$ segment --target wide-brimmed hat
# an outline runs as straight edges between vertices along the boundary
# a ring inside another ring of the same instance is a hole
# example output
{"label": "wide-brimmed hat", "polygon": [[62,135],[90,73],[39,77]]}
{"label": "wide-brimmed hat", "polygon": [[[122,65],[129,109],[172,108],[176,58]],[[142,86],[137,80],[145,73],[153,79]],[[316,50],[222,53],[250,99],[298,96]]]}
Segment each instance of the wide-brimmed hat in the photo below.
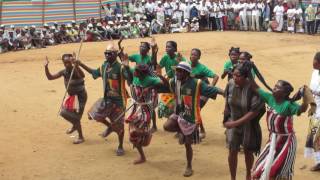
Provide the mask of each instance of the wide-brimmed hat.
{"label": "wide-brimmed hat", "polygon": [[190,73],[192,72],[192,69],[190,64],[186,62],[181,62],[176,66],[172,68],[176,70],[177,69],[182,69]]}

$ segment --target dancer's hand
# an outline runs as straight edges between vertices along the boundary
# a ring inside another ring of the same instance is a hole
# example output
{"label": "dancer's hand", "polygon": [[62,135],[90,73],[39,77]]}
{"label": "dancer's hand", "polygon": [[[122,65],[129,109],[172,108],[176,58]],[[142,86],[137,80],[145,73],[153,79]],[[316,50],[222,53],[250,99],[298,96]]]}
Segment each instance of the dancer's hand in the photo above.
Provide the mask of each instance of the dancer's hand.
{"label": "dancer's hand", "polygon": [[128,54],[124,54],[122,59],[122,63],[121,61],[122,65],[126,66],[129,66],[129,61]]}
{"label": "dancer's hand", "polygon": [[180,52],[177,53],[177,59],[176,57],[177,62],[181,62],[182,60],[182,56]]}
{"label": "dancer's hand", "polygon": [[235,121],[228,121],[224,123],[224,127],[229,129],[232,128],[236,127],[236,125]]}
{"label": "dancer's hand", "polygon": [[47,67],[49,63],[48,57],[46,55],[46,58],[44,62],[44,66]]}

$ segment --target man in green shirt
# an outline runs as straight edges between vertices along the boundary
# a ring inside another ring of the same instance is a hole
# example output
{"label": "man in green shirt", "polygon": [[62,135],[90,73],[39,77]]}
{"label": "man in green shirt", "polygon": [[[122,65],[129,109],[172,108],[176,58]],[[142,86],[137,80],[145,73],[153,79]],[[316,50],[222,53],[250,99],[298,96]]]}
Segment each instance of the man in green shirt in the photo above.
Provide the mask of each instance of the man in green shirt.
{"label": "man in green shirt", "polygon": [[[106,125],[107,129],[102,133],[102,137],[107,137],[111,132],[116,132],[119,138],[119,145],[116,153],[119,157],[124,154],[123,146],[124,130],[124,111],[126,108],[126,101],[128,96],[125,87],[125,80],[127,79],[127,75],[124,69],[121,64],[117,59],[117,51],[113,45],[109,45],[106,50],[104,54],[105,54],[106,59],[100,67],[96,69],[92,69],[81,62],[79,62],[80,67],[81,67],[91,74],[94,79],[101,77],[103,81],[103,98],[99,99],[88,112],[89,119],[93,119]],[[106,118],[110,119],[109,123]]]}
{"label": "man in green shirt", "polygon": [[199,143],[200,141],[198,131],[198,127],[201,123],[200,108],[200,96],[203,96],[215,99],[218,94],[223,95],[224,91],[220,89],[215,87],[209,86],[204,82],[200,80],[191,77],[190,75],[192,71],[190,63],[184,62],[180,62],[176,67],[176,78],[170,81],[170,87],[171,91],[175,94],[176,102],[176,109],[175,114],[171,115],[164,125],[164,130],[171,132],[178,132],[180,135],[179,142],[185,144],[187,160],[187,166],[185,171],[183,175],[187,177],[193,175],[192,165],[193,151],[191,145],[194,143]]}

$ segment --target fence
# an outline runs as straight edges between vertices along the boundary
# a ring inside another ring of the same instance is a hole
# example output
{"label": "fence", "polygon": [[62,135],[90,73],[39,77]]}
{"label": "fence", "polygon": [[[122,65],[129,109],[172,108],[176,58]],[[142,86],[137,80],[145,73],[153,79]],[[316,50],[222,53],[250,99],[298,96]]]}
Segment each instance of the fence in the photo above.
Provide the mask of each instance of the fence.
{"label": "fence", "polygon": [[116,2],[123,3],[129,0],[0,0],[0,24],[22,26],[26,26],[33,25],[40,26],[46,23],[50,24],[53,22],[68,23],[72,21],[72,20],[77,21],[85,19],[92,17],[97,18],[104,17],[105,13],[101,6],[109,3],[114,7]]}

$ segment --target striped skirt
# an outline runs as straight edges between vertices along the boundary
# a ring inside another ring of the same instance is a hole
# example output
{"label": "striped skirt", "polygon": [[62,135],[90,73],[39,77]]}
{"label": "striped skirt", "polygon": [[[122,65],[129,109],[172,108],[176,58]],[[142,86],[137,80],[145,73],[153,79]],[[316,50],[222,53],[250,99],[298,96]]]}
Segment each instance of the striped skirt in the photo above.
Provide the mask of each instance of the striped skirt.
{"label": "striped skirt", "polygon": [[252,173],[253,179],[261,179],[263,180],[271,178],[277,180],[285,178],[286,179],[292,179],[293,174],[294,170],[294,164],[297,144],[296,137],[294,133],[286,134],[281,134],[271,133],[268,141],[265,147],[259,156],[253,168]]}

